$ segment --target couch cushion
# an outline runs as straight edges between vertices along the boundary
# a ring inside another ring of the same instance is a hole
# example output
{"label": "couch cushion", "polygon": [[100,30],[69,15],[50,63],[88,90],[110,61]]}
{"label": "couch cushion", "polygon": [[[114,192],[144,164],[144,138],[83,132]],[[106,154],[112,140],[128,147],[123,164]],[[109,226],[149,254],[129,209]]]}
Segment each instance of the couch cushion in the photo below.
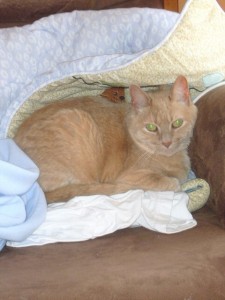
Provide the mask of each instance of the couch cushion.
{"label": "couch cushion", "polygon": [[8,0],[6,1],[0,1],[0,28],[6,27],[19,26],[30,23],[42,17],[57,13],[68,12],[75,10],[86,10],[93,9],[97,10],[104,9],[116,8],[141,7],[148,7],[163,8],[163,0],[126,0],[122,1],[118,0],[97,0],[99,1],[88,0],[84,1],[80,0],[25,0]]}
{"label": "couch cushion", "polygon": [[225,271],[225,239],[224,230],[218,226],[217,218],[208,208],[204,208],[194,215],[198,222],[198,226],[193,229],[175,235],[166,235],[140,228],[125,229],[104,237],[78,243],[53,244],[40,247],[16,248],[7,248],[0,255],[0,275],[1,281],[0,285],[1,299],[71,299],[82,300],[117,299],[121,300],[168,299],[224,299],[225,295],[224,275]]}
{"label": "couch cushion", "polygon": [[190,149],[190,154],[192,162],[192,167],[197,175],[197,176],[206,180],[209,184],[211,189],[211,193],[208,204],[217,214],[223,226],[225,226],[225,83],[223,85],[215,88],[202,96],[197,103],[198,111],[198,116]]}

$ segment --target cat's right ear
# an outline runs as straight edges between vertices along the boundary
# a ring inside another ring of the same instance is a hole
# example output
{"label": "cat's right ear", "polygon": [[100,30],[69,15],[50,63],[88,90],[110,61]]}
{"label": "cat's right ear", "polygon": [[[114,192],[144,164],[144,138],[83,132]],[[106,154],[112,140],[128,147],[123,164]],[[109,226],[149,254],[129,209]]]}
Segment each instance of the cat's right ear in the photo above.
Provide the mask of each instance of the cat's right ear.
{"label": "cat's right ear", "polygon": [[149,106],[150,102],[147,95],[145,93],[141,88],[136,85],[131,85],[129,89],[130,90],[131,102],[132,106],[137,110],[141,110],[143,108],[147,106]]}
{"label": "cat's right ear", "polygon": [[185,103],[183,104],[189,105],[191,101],[190,99],[190,95],[189,88],[187,80],[184,76],[180,75],[181,76],[178,76],[172,88],[172,98],[177,101],[180,102]]}

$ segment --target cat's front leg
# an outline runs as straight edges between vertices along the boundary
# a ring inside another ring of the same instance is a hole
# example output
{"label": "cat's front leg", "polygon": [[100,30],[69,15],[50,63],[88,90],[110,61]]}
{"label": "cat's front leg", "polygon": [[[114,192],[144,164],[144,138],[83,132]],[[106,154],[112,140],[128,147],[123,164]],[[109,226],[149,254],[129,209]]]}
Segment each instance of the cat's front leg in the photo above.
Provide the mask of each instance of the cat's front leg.
{"label": "cat's front leg", "polygon": [[156,189],[160,191],[172,191],[177,192],[181,191],[181,186],[180,182],[177,178],[173,177],[161,176],[163,177],[159,177],[156,183]]}
{"label": "cat's front leg", "polygon": [[173,177],[166,176],[162,174],[158,174],[156,173],[150,172],[147,170],[139,170],[133,171],[129,170],[129,172],[125,172],[118,177],[117,182],[121,184],[123,184],[121,183],[131,186],[132,189],[142,189],[146,191],[148,190],[157,191],[174,191],[176,192],[181,191],[181,186],[180,182],[177,178]]}

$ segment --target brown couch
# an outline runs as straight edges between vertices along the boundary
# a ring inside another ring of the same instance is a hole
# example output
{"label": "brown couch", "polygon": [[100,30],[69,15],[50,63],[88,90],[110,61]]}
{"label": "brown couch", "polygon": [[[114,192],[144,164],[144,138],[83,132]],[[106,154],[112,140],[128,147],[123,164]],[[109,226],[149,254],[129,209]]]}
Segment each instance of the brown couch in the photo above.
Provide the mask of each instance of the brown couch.
{"label": "brown couch", "polygon": [[[223,227],[225,218],[225,102],[225,85],[206,95],[198,102],[199,114],[193,140],[190,149],[190,153],[194,169],[199,177],[206,179],[210,184],[212,192],[207,206],[193,214],[198,223],[196,228],[177,234],[171,235],[165,235],[142,228],[132,228],[121,230],[107,236],[79,243],[64,243],[48,245],[39,247],[17,248],[6,247],[0,254],[0,299],[26,300],[37,299],[49,300],[53,299],[98,300],[104,299],[133,300],[181,299],[200,300],[216,300],[225,299],[225,232]],[[0,26],[3,27],[28,23],[42,16],[52,13],[84,8],[96,9],[120,6],[145,6],[162,7],[162,1],[129,1],[109,0],[105,1],[33,0],[9,0],[0,2]]]}
{"label": "brown couch", "polygon": [[98,10],[103,9],[120,8],[125,7],[127,8],[136,6],[139,7],[148,7],[163,8],[163,0],[123,0],[125,1],[117,0],[84,0],[86,1],[80,0],[27,0],[23,1],[17,0],[8,0],[6,1],[0,1],[0,27],[4,27],[19,26],[27,24],[32,22],[42,17],[52,14],[64,12],[68,12],[74,10],[83,10],[92,9]]}

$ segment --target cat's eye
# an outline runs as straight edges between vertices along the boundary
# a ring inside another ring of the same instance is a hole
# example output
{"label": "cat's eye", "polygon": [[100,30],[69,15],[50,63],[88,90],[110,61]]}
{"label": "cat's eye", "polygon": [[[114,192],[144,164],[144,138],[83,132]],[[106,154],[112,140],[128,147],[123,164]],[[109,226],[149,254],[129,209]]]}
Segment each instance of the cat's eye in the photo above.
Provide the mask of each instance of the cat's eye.
{"label": "cat's eye", "polygon": [[155,132],[157,131],[157,126],[155,124],[149,123],[147,125],[146,123],[146,128],[148,131]]}
{"label": "cat's eye", "polygon": [[172,127],[174,128],[178,128],[182,126],[183,122],[183,120],[182,119],[178,119],[176,120],[172,123]]}

